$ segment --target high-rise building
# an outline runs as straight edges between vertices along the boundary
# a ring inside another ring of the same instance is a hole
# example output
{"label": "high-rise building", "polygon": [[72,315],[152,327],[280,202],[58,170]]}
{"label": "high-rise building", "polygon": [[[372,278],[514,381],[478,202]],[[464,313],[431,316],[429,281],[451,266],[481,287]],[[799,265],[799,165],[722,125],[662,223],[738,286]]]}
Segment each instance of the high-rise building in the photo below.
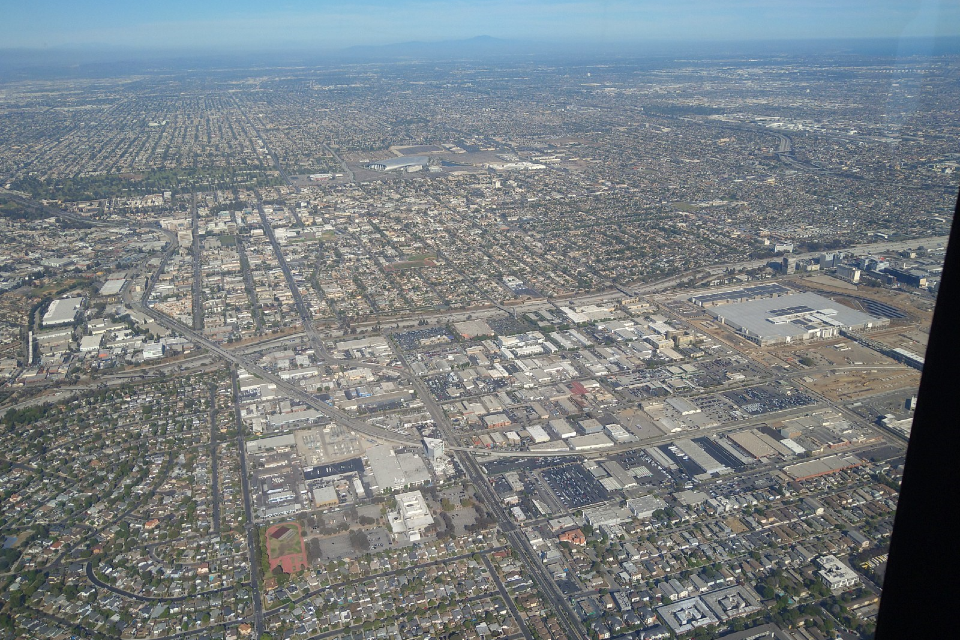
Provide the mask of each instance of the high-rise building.
{"label": "high-rise building", "polygon": [[441,458],[445,455],[445,451],[444,440],[436,438],[424,437],[423,442],[427,457],[431,460],[437,460]]}

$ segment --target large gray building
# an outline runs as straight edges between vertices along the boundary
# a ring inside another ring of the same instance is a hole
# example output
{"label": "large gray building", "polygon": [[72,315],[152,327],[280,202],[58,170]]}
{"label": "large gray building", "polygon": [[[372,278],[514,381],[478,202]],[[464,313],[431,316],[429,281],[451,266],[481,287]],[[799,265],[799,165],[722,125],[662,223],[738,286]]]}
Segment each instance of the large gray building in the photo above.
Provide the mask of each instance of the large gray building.
{"label": "large gray building", "polygon": [[889,319],[875,317],[847,307],[819,295],[805,292],[755,300],[740,303],[724,304],[706,308],[706,312],[747,339],[761,346],[772,344],[837,337],[841,329],[864,330],[889,324]]}
{"label": "large gray building", "polygon": [[77,297],[59,299],[52,301],[42,319],[42,325],[45,327],[60,326],[74,323],[83,303],[83,298]]}
{"label": "large gray building", "polygon": [[407,157],[400,157],[374,161],[367,165],[367,168],[378,171],[389,171],[407,169],[414,167],[423,167],[429,164],[429,159],[425,156],[409,156]]}

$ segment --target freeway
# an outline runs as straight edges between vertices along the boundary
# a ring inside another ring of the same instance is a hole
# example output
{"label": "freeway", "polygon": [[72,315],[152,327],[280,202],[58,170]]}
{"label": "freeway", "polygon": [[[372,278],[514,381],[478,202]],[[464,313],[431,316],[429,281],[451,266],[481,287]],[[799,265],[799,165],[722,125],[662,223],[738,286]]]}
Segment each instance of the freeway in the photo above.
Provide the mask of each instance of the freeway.
{"label": "freeway", "polygon": [[[774,258],[772,253],[769,258],[757,259],[709,266],[690,273],[677,275],[651,283],[640,283],[615,286],[618,290],[627,295],[643,295],[665,290],[685,280],[698,278],[702,275],[719,275],[732,270],[736,271],[753,269],[765,266]],[[928,248],[938,248],[946,246],[949,236],[932,236],[902,241],[888,241],[873,243],[863,243],[841,248],[833,249],[827,252],[848,252],[858,256],[863,256],[883,252],[915,249],[921,246]],[[809,259],[818,257],[821,252],[790,254],[797,259]]]}
{"label": "freeway", "polygon": [[353,430],[375,438],[400,444],[419,446],[419,441],[385,430],[352,417],[342,411],[319,400],[295,384],[283,379],[258,365],[248,357],[239,355],[222,347],[181,323],[142,304],[130,301],[130,305],[135,309],[154,319],[157,323],[183,335],[220,358],[239,366],[260,378],[276,385],[277,389],[291,397],[300,401],[342,425]]}

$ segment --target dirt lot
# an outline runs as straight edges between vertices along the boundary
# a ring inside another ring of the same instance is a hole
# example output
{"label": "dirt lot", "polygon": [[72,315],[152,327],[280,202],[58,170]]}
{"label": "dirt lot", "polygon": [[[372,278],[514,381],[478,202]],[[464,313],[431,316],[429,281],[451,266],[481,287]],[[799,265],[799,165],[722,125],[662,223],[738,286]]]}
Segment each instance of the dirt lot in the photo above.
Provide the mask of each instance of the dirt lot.
{"label": "dirt lot", "polygon": [[[894,361],[872,350],[846,339],[818,342],[812,342],[788,348],[780,348],[770,352],[783,360],[793,365],[802,362],[812,362],[811,366],[815,368],[826,367],[838,367],[858,365],[892,365]],[[878,334],[871,334],[870,338],[875,338]]]}
{"label": "dirt lot", "polygon": [[732,530],[734,534],[738,534],[746,532],[750,530],[742,521],[735,517],[730,517],[723,522]]}
{"label": "dirt lot", "polygon": [[920,379],[920,372],[910,367],[889,365],[889,368],[842,370],[834,374],[825,374],[818,376],[812,376],[813,382],[805,383],[809,388],[833,401],[844,402],[888,392],[893,390],[918,387]]}
{"label": "dirt lot", "polygon": [[894,348],[902,348],[922,356],[925,353],[929,336],[924,327],[924,330],[913,328],[904,328],[900,330],[887,330],[873,334],[870,337],[877,340],[882,343]]}

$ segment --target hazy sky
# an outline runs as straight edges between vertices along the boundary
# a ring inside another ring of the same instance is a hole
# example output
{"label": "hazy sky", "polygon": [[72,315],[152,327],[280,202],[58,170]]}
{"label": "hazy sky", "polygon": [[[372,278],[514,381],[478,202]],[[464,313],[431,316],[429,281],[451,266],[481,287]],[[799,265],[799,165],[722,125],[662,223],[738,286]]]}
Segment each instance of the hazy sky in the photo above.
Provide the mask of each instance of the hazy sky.
{"label": "hazy sky", "polygon": [[443,40],[488,35],[500,38],[596,42],[623,42],[651,40],[719,40],[854,37],[898,37],[906,35],[960,35],[960,0],[421,0],[280,0],[275,4],[265,0],[6,0],[0,16],[0,47],[51,47],[93,44],[151,48],[207,48],[253,50],[280,48],[334,49],[357,44],[382,44],[415,40]]}

